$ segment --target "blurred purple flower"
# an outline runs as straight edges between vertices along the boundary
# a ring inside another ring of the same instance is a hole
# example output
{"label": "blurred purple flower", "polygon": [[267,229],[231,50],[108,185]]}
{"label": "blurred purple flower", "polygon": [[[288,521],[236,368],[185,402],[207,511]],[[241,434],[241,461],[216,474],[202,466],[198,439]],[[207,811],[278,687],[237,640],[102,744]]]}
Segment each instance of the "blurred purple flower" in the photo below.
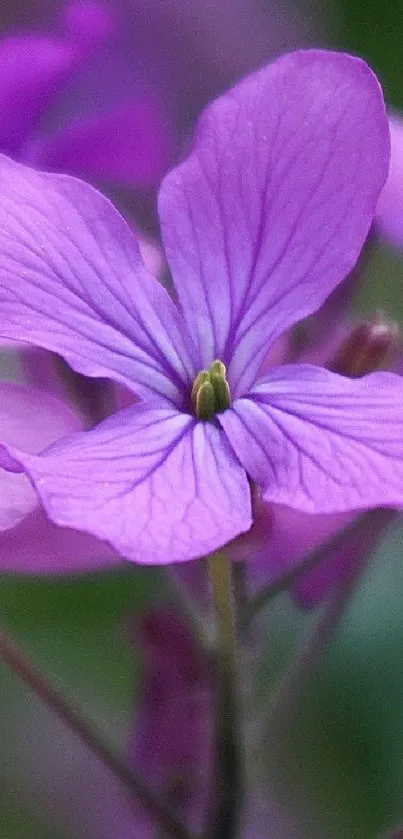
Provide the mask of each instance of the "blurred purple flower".
{"label": "blurred purple flower", "polygon": [[[31,32],[5,35],[0,43],[0,149],[20,159],[43,168],[78,174],[102,183],[141,188],[155,186],[165,171],[172,154],[171,124],[159,93],[144,85],[133,90],[115,77],[114,96],[108,100],[103,89],[103,78],[109,76],[110,83],[114,75],[111,67],[114,51],[120,51],[119,24],[124,25],[111,6],[99,4],[93,0],[68,3],[64,8],[61,35],[48,35]],[[88,89],[84,72],[96,63],[97,77]],[[73,113],[81,99],[80,84],[83,88],[84,98],[79,116],[74,117]],[[125,58],[130,81],[130,53]],[[69,91],[74,90],[72,100],[69,104]]]}
{"label": "blurred purple flower", "polygon": [[[165,606],[152,608],[133,621],[133,657],[141,656],[142,670],[128,749],[128,758],[135,768],[166,801],[177,816],[199,835],[207,823],[214,790],[211,781],[212,739],[214,700],[212,673],[182,619]],[[17,703],[13,694],[5,716],[14,723],[1,729],[4,756],[0,765],[14,794],[43,823],[44,812],[53,825],[78,839],[155,839],[157,827],[150,816],[138,807],[104,766],[65,726],[58,717],[43,710],[28,694]],[[271,781],[269,789],[263,788],[264,764],[247,729],[245,745],[253,750],[253,771],[247,779],[246,799],[240,836],[244,839],[265,839],[269,823],[276,839],[304,839],[322,836],[319,814],[313,814],[305,801],[300,809]],[[107,727],[120,735],[120,727],[115,710]],[[100,713],[99,703],[95,702],[94,712]]]}
{"label": "blurred purple flower", "polygon": [[339,583],[342,583],[357,566],[364,566],[380,543],[390,525],[396,520],[398,513],[392,510],[379,508],[362,517],[357,527],[347,529],[344,535],[340,538],[338,547],[331,551],[317,567],[302,575],[293,588],[293,598],[302,607],[308,609],[319,605]]}
{"label": "blurred purple flower", "polygon": [[145,669],[140,695],[140,701],[131,748],[131,759],[153,788],[157,789],[170,806],[192,830],[200,832],[203,828],[207,813],[212,755],[212,709],[211,675],[201,650],[191,635],[187,626],[177,614],[168,608],[151,609],[137,621],[134,634],[135,644],[143,651]]}
{"label": "blurred purple flower", "polygon": [[303,1],[297,4],[291,0],[268,0],[264,4],[259,0],[206,0],[202,3],[196,0],[137,0],[125,12],[129,17],[137,59],[144,69],[145,76],[162,88],[175,123],[186,133],[193,128],[194,121],[207,102],[241,78],[285,50],[325,41],[324,29],[331,19],[331,4],[324,3],[312,10],[312,5]]}
{"label": "blurred purple flower", "polygon": [[[355,566],[368,560],[381,541],[390,525],[396,520],[398,514],[395,510],[379,508],[358,518],[357,513],[325,515],[310,515],[282,505],[264,504],[256,512],[256,519],[250,532],[232,543],[229,550],[232,559],[236,561],[247,561],[248,581],[253,590],[278,582],[287,570],[301,568],[297,582],[290,588],[293,599],[303,608],[308,609],[318,606],[338,584],[342,582]],[[314,553],[318,552],[323,545],[323,556],[314,569],[303,573],[301,563]],[[331,540],[334,546],[327,547]]]}
{"label": "blurred purple flower", "polygon": [[[43,393],[34,391],[4,381],[0,386],[0,415],[1,439],[12,445],[22,446],[28,451],[37,453],[57,439],[82,428],[80,419],[65,403]],[[1,495],[0,518],[0,531],[5,531],[15,526],[37,507],[39,499],[25,475],[14,475],[0,470]]]}
{"label": "blurred purple flower", "polygon": [[[296,5],[292,0],[268,0],[264,3],[259,0],[221,0],[218,4],[212,0],[152,0],[103,0],[104,7],[111,11],[117,22],[119,50],[108,55],[108,77],[103,79],[106,95],[116,95],[116,82],[127,86],[129,74],[131,88],[136,89],[141,85],[151,90],[159,90],[163,101],[167,103],[171,121],[187,135],[202,107],[219,92],[227,88],[244,75],[285,50],[326,42],[326,28],[331,33],[332,15],[332,4],[325,1],[313,11],[311,2],[302,0]],[[19,19],[25,21],[30,14],[30,24],[44,20],[49,14],[49,0],[32,0],[29,10],[25,9]],[[96,88],[99,74],[105,77],[105,63],[102,59],[93,63],[86,75],[89,84]],[[63,6],[63,0],[56,0],[55,6]],[[18,18],[18,6],[14,12]]]}
{"label": "blurred purple flower", "polygon": [[81,374],[113,378],[133,391],[144,401],[111,417],[91,431],[74,434],[36,456],[9,446],[3,458],[6,469],[27,471],[53,521],[64,526],[76,527],[109,541],[125,557],[149,564],[182,561],[209,553],[251,527],[250,479],[260,485],[264,499],[311,513],[339,513],[387,504],[401,506],[403,495],[403,381],[399,376],[379,372],[354,381],[309,364],[289,365],[261,374],[270,345],[297,321],[315,311],[353,267],[369,229],[380,190],[386,178],[389,155],[388,125],[379,85],[365,63],[342,54],[314,51],[289,54],[253,75],[209,107],[200,121],[191,157],[164,179],[160,194],[162,233],[180,304],[178,308],[143,265],[134,236],[108,202],[88,186],[65,177],[39,174],[5,158],[1,160],[0,259],[0,310],[3,334],[58,352]]}
{"label": "blurred purple flower", "polygon": [[[55,572],[68,573],[119,563],[119,557],[107,546],[85,533],[81,533],[69,528],[57,527],[48,519],[30,482],[26,476],[0,470],[1,503],[0,508],[0,570],[5,571],[33,573]],[[0,385],[0,420],[1,438],[10,444],[23,447],[28,451],[37,453],[54,441],[72,432],[83,428],[83,419],[65,403],[43,392],[30,389],[3,381]]]}

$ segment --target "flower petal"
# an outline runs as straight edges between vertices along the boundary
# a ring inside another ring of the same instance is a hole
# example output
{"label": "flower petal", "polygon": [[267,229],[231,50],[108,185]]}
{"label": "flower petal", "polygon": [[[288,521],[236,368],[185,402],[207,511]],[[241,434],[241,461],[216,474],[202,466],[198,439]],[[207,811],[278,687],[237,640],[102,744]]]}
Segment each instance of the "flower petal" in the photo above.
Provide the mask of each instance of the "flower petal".
{"label": "flower petal", "polygon": [[356,518],[356,513],[341,513],[330,515],[313,515],[278,504],[264,504],[262,514],[250,532],[255,531],[255,547],[252,542],[252,550],[244,551],[248,548],[247,535],[233,542],[232,558],[237,559],[248,559],[247,569],[250,580],[256,586],[274,582],[288,570],[296,567],[308,558],[310,554],[346,528]]}
{"label": "flower petal", "polygon": [[23,383],[34,389],[38,389],[44,391],[53,396],[61,399],[65,399],[67,395],[67,391],[59,373],[59,369],[61,365],[65,366],[59,356],[41,349],[21,344],[18,348],[18,358],[20,375]]}
{"label": "flower petal", "polygon": [[[4,443],[23,447],[28,452],[37,453],[57,439],[81,428],[80,420],[65,403],[42,392],[28,389],[22,386],[6,382],[0,382],[0,438]],[[0,469],[0,532],[13,527],[38,506],[38,498],[28,478],[22,474],[16,474]]]}
{"label": "flower petal", "polygon": [[160,194],[160,211],[166,251],[185,315],[198,342],[200,366],[205,366],[218,356],[228,365],[233,395],[242,395],[255,380],[269,344],[292,324],[316,310],[355,264],[372,220],[378,194],[386,178],[389,158],[388,125],[380,88],[374,75],[362,61],[346,55],[315,50],[290,54],[254,74],[207,109],[199,125],[193,151],[187,161],[165,177]]}
{"label": "flower petal", "polygon": [[112,111],[72,122],[64,130],[36,142],[29,149],[29,160],[39,167],[75,175],[93,180],[108,182],[130,187],[147,188],[157,185],[168,166],[171,155],[171,140],[168,120],[162,104],[151,98],[124,102]]}
{"label": "flower petal", "polygon": [[218,417],[239,459],[252,479],[261,485],[265,499],[312,513],[334,513],[380,506],[403,506],[403,377],[388,373],[375,373],[360,379],[352,380],[309,365],[290,366],[276,370],[252,391],[250,399],[241,399],[234,403],[233,408]]}
{"label": "flower petal", "polygon": [[40,173],[0,156],[0,305],[1,333],[6,337],[24,341],[58,352],[79,372],[91,376],[110,377],[136,390],[140,395],[150,392],[181,400],[193,377],[194,370],[190,361],[186,325],[165,290],[147,271],[142,261],[137,243],[132,232],[108,200],[84,183],[65,176]]}
{"label": "flower petal", "polygon": [[42,116],[52,99],[67,80],[81,59],[73,43],[60,39],[37,35],[23,35],[19,36],[8,36],[0,42],[0,148],[13,154],[17,152],[29,133],[35,126],[38,119]]}
{"label": "flower petal", "polygon": [[64,7],[62,14],[62,37],[42,34],[26,33],[7,35],[0,40],[0,149],[12,154],[21,153],[39,121],[43,117],[61,89],[71,80],[94,49],[111,37],[114,26],[114,16],[111,10],[94,2],[73,2]]}
{"label": "flower petal", "polygon": [[[42,508],[38,507],[15,526],[0,534],[0,572],[43,575],[77,574],[117,566],[122,562],[122,558],[106,544],[87,534],[70,528],[59,527],[51,522]],[[35,496],[37,505],[38,500],[26,475],[11,475],[2,472],[1,476],[6,475],[23,480]]]}
{"label": "flower petal", "polygon": [[10,455],[25,468],[36,488],[50,518],[58,524],[83,530],[109,542],[125,557],[146,564],[163,564],[190,559],[210,553],[251,526],[250,495],[246,474],[236,459],[223,433],[210,423],[196,423],[191,417],[160,406],[154,407],[142,404],[119,412],[89,432],[78,433],[51,447],[37,457],[10,448]]}

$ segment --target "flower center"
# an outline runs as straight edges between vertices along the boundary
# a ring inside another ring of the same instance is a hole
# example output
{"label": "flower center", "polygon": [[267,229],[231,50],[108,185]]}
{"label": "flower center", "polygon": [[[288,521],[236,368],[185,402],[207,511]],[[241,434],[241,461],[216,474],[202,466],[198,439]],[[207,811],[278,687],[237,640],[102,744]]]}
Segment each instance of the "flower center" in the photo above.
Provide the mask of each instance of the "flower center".
{"label": "flower center", "polygon": [[226,376],[226,366],[219,360],[215,360],[208,370],[202,370],[197,376],[194,382],[191,393],[191,400],[194,412],[198,420],[210,420],[218,413],[223,412],[231,406],[231,397],[229,385]]}

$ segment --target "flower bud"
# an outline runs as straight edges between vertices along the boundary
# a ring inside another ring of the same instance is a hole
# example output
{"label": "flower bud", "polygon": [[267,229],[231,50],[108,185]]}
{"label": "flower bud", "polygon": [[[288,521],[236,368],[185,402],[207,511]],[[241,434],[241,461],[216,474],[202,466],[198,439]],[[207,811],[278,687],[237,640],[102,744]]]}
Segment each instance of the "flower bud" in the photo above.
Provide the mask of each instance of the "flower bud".
{"label": "flower bud", "polygon": [[360,322],[355,326],[327,365],[328,369],[339,374],[353,378],[360,377],[386,366],[398,345],[399,337],[399,326],[395,323],[389,323],[381,313],[377,313],[373,318]]}

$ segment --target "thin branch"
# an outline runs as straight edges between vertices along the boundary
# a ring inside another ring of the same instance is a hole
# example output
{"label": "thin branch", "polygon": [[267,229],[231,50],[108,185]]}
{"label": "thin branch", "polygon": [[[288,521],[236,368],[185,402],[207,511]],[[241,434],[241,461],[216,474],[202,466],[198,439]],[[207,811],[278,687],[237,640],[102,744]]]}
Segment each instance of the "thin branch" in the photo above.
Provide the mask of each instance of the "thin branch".
{"label": "thin branch", "polygon": [[35,695],[49,707],[98,758],[113,774],[133,797],[137,799],[147,813],[164,832],[166,836],[175,839],[194,839],[192,835],[155,794],[121,755],[114,745],[107,741],[104,737],[59,691],[26,657],[18,645],[5,631],[0,629],[0,656],[17,676],[32,690]]}

